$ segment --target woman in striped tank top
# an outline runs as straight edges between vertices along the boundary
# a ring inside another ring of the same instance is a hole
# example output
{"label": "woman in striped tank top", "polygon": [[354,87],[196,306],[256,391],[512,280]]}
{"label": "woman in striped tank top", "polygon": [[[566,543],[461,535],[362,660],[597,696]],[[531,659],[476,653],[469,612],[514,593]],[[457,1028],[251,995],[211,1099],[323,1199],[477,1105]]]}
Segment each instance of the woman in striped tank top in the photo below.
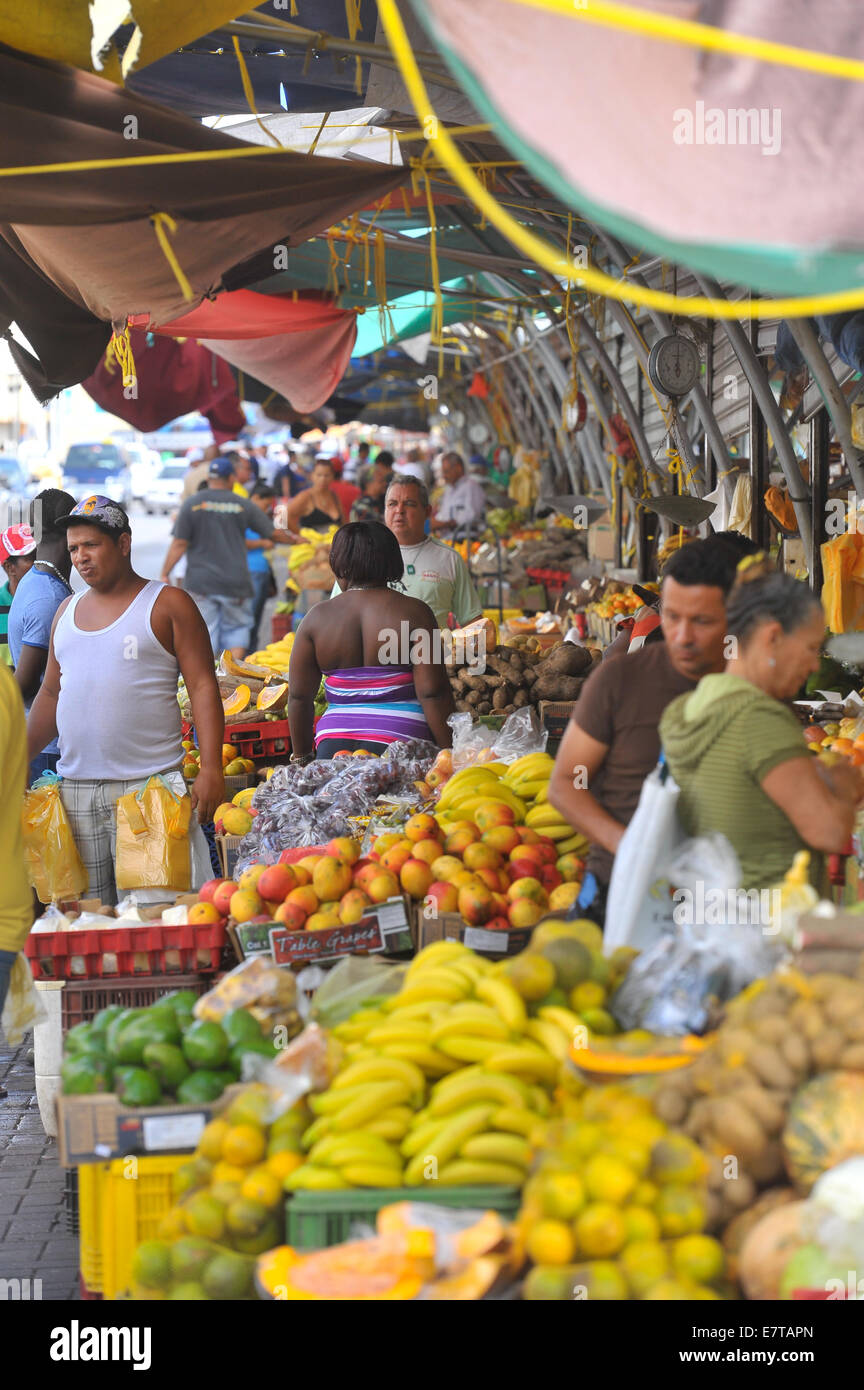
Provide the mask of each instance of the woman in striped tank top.
{"label": "woman in striped tank top", "polygon": [[[294,758],[313,755],[327,759],[340,749],[382,752],[390,742],[424,737],[442,747],[451,745],[451,733],[446,721],[454,706],[435,618],[427,604],[389,589],[387,584],[402,577],[403,564],[398,542],[388,528],[378,522],[356,522],[340,527],[331,546],[330,563],[343,593],[312,608],[296,633],[289,670],[289,714]],[[323,675],[328,707],[313,735],[314,701]]]}

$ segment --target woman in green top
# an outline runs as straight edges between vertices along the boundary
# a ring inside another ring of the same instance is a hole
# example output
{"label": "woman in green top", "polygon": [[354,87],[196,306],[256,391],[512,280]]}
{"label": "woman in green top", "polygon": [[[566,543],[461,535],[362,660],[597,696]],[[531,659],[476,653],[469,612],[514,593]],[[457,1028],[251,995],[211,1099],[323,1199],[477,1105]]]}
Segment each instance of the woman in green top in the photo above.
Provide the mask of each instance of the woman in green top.
{"label": "woman in green top", "polygon": [[[688,835],[725,834],[739,858],[744,889],[769,887],[783,878],[799,849],[839,853],[852,833],[856,807],[864,795],[864,784],[857,769],[844,764],[828,768],[808,751],[799,722],[782,701],[791,699],[818,665],[824,634],[824,619],[820,602],[804,584],[754,559],[741,571],[727,603],[727,642],[731,651],[724,673],[705,676],[693,692],[680,696],[666,708],[659,727],[667,764],[680,789],[679,818]],[[811,865],[813,882],[818,882],[822,865],[816,856]]]}

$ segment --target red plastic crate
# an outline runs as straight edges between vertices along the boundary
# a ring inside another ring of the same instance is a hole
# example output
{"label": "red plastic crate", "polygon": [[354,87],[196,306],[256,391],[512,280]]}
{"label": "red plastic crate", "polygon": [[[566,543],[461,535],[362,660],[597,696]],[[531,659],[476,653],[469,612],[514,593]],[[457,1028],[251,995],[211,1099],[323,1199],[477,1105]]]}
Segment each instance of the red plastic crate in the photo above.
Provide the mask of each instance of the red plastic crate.
{"label": "red plastic crate", "polygon": [[147,977],[141,976],[126,978],[113,977],[100,981],[67,981],[61,992],[61,1024],[64,1035],[79,1023],[91,1021],[102,1009],[112,1005],[119,1005],[124,1008],[147,1008],[166,994],[179,990],[190,990],[200,995],[210,989],[213,982],[210,976],[191,974]]}
{"label": "red plastic crate", "polygon": [[564,592],[570,580],[570,572],[557,570],[527,567],[526,574],[535,581],[543,584],[550,596],[557,596]]}
{"label": "red plastic crate", "polygon": [[[224,924],[182,924],[145,923],[135,927],[102,928],[90,930],[31,933],[24,945],[35,979],[94,979],[136,975],[169,977],[188,972],[211,973],[219,968],[222,949],[228,939]],[[176,953],[176,963],[167,961],[167,952]]]}
{"label": "red plastic crate", "polygon": [[[275,721],[263,720],[239,724],[225,724],[225,740],[235,745],[238,749],[239,756],[254,759],[265,759],[270,757],[287,755],[291,751],[290,726],[288,719]],[[183,726],[183,737],[188,739],[193,727],[184,721]]]}
{"label": "red plastic crate", "polygon": [[280,614],[274,614],[272,618],[271,641],[275,643],[281,640],[292,631],[292,626],[293,614],[289,613],[284,613]]}

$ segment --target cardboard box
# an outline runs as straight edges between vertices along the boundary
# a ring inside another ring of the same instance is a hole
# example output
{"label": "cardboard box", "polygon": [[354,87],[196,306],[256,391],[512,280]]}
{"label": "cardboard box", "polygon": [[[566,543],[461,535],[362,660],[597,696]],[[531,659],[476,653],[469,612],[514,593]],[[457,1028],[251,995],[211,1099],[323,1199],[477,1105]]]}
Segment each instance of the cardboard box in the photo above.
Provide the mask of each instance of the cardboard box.
{"label": "cardboard box", "polygon": [[418,905],[416,916],[416,936],[418,952],[434,942],[444,940],[458,941],[481,956],[498,959],[518,954],[527,946],[533,929],[489,930],[483,927],[470,925],[457,913],[444,913],[427,919],[422,905]]}
{"label": "cardboard box", "polygon": [[211,1103],[132,1108],[124,1106],[114,1093],[58,1097],[57,1106],[59,1160],[62,1167],[73,1167],[83,1163],[93,1163],[134,1154],[180,1153],[193,1151],[205,1126],[217,1111],[244,1088],[238,1084],[227,1088],[221,1097]]}
{"label": "cardboard box", "polygon": [[223,877],[233,879],[234,871],[239,855],[240,846],[244,837],[235,835],[220,835],[216,834],[215,839]]}
{"label": "cardboard box", "polygon": [[608,519],[594,522],[588,527],[588,553],[589,559],[607,562],[615,560],[616,535]]}

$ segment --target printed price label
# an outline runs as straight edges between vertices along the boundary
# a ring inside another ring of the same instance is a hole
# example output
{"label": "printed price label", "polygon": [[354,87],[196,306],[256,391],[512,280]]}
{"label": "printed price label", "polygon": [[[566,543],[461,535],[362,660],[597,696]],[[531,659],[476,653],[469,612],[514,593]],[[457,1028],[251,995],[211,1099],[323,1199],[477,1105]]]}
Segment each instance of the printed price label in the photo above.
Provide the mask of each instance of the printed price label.
{"label": "printed price label", "polygon": [[464,945],[470,949],[499,953],[505,953],[508,946],[508,936],[506,932],[501,932],[472,927],[466,927],[464,934]]}
{"label": "printed price label", "polygon": [[143,1148],[147,1151],[179,1151],[195,1148],[207,1122],[207,1114],[203,1112],[158,1116],[143,1117],[142,1124]]}

